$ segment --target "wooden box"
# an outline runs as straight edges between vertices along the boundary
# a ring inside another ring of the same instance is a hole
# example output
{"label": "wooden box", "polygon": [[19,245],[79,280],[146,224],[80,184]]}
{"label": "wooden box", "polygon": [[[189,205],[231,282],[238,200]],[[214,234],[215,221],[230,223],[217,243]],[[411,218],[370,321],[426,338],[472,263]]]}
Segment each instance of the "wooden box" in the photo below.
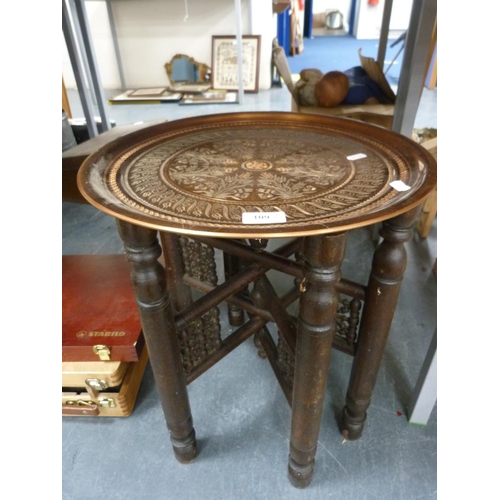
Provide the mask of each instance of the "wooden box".
{"label": "wooden box", "polygon": [[[62,370],[63,377],[62,400],[62,416],[74,416],[125,417],[132,413],[143,376],[148,360],[147,348],[143,348],[138,361],[130,363],[124,362],[104,362],[63,363]],[[74,387],[73,383],[80,384]]]}
{"label": "wooden box", "polygon": [[62,362],[108,361],[137,362],[142,348],[144,344],[139,315],[130,278],[130,267],[124,255],[64,255],[62,259]]}

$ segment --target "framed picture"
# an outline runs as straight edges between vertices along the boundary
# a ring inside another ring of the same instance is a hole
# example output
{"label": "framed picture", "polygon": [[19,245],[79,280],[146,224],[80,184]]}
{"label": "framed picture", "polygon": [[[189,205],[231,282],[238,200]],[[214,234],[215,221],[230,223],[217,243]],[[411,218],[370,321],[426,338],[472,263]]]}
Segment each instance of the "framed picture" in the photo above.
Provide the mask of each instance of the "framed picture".
{"label": "framed picture", "polygon": [[182,98],[179,103],[180,105],[201,104],[233,104],[238,102],[238,96],[236,92],[228,92],[224,90],[214,91],[204,92],[200,94],[184,94]]}
{"label": "framed picture", "polygon": [[[238,90],[239,86],[238,76],[237,41],[235,36],[212,36],[212,87],[216,89]],[[245,92],[258,92],[259,78],[260,52],[260,35],[242,35],[242,42],[243,88]]]}
{"label": "framed picture", "polygon": [[128,95],[131,97],[159,97],[163,95],[163,93],[167,91],[167,90],[166,86],[161,88],[145,88],[137,89],[133,91]]}
{"label": "framed picture", "polygon": [[155,95],[139,93],[138,94],[136,89],[135,91],[127,91],[107,101],[111,104],[147,104],[160,103],[177,102],[182,98],[182,93],[175,93],[164,90],[161,94]]}
{"label": "framed picture", "polygon": [[210,88],[210,84],[186,83],[179,83],[181,84],[176,84],[171,87],[172,92],[191,93],[201,93],[206,91]]}

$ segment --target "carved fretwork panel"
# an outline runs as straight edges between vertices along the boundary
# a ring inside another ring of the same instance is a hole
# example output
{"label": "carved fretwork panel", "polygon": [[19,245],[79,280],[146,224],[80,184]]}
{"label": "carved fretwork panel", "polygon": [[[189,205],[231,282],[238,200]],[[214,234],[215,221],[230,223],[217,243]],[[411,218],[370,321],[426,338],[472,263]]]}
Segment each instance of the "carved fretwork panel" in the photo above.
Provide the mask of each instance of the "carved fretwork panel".
{"label": "carved fretwork panel", "polygon": [[[189,374],[193,369],[221,347],[222,343],[221,337],[220,312],[219,307],[214,307],[208,313],[193,321],[185,328],[179,331],[180,349],[185,373]],[[214,249],[208,246],[192,240],[186,237],[180,237],[180,242],[185,273],[192,277],[215,286],[218,280],[217,275]]]}
{"label": "carved fretwork panel", "polygon": [[214,252],[213,248],[192,240],[185,237],[181,237],[180,242],[182,250],[182,254],[184,263],[185,273],[199,280],[215,285],[217,284],[217,276]]}
{"label": "carved fretwork panel", "polygon": [[179,331],[179,336],[180,348],[184,370],[187,375],[197,366],[222,346],[221,334],[221,330],[219,318],[220,312],[217,306],[200,318],[195,320],[188,325],[188,327]]}
{"label": "carved fretwork panel", "polygon": [[[348,346],[352,348],[352,353],[354,352],[357,339],[360,318],[361,302],[359,299],[353,298],[340,297],[337,312],[335,335],[341,338]],[[294,372],[295,355],[292,351],[282,335],[278,332],[277,352],[278,350],[277,363],[287,383],[293,386]]]}
{"label": "carved fretwork panel", "polygon": [[336,328],[335,335],[344,339],[350,347],[354,347],[357,339],[358,327],[360,319],[361,301],[355,298],[350,299],[344,297],[340,297],[337,313],[336,322]]}
{"label": "carved fretwork panel", "polygon": [[295,353],[294,354],[281,334],[278,331],[278,336],[277,353],[278,351],[277,362],[278,366],[282,372],[284,380],[291,386],[293,386]]}

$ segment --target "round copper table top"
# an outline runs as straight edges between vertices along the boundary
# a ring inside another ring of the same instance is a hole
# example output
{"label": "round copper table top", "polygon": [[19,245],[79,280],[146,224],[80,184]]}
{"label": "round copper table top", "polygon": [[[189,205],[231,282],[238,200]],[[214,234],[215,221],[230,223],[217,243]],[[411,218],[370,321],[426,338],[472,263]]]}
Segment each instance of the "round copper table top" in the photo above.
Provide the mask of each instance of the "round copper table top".
{"label": "round copper table top", "polygon": [[78,174],[78,185],[84,197],[93,205],[116,218],[149,228],[185,234],[240,238],[302,236],[335,232],[371,224],[398,215],[421,203],[436,184],[436,161],[427,151],[410,139],[381,128],[352,120],[315,115],[270,112],[266,113],[233,113],[196,117],[158,124],[121,137],[95,152],[84,162]]}

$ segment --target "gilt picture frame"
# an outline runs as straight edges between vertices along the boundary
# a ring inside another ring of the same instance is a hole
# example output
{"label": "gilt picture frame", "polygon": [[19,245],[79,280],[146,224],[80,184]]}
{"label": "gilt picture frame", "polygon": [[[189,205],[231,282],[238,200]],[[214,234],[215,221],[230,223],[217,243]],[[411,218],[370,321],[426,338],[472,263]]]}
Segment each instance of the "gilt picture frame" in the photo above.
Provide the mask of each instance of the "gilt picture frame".
{"label": "gilt picture frame", "polygon": [[[235,90],[239,89],[237,50],[237,41],[236,36],[214,36],[212,38],[212,88],[216,89]],[[259,89],[259,79],[260,51],[261,39],[260,35],[242,35],[242,42],[243,88],[245,92],[257,93]]]}

